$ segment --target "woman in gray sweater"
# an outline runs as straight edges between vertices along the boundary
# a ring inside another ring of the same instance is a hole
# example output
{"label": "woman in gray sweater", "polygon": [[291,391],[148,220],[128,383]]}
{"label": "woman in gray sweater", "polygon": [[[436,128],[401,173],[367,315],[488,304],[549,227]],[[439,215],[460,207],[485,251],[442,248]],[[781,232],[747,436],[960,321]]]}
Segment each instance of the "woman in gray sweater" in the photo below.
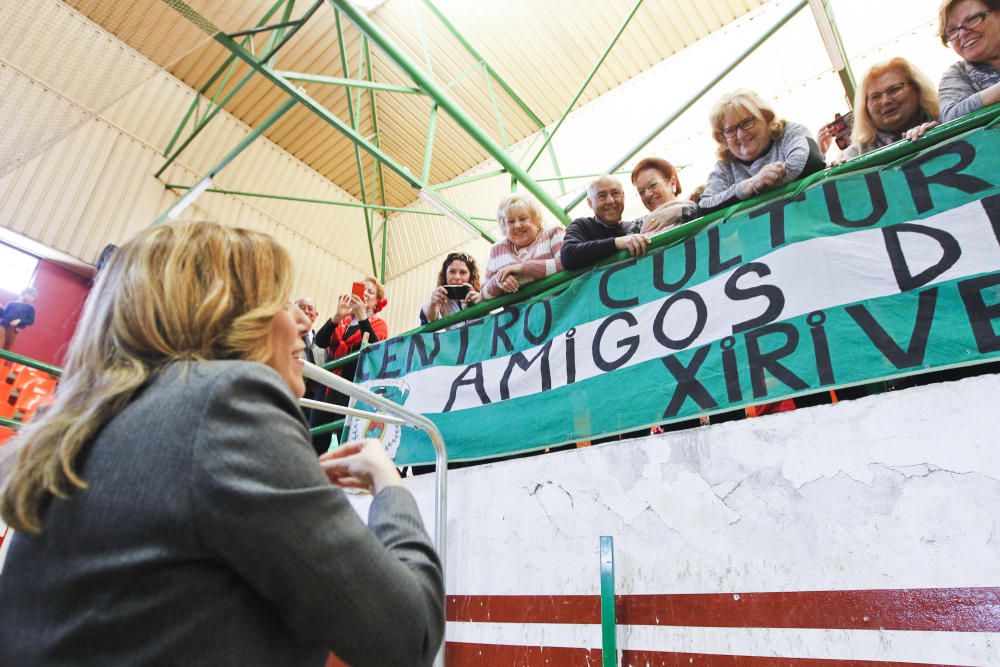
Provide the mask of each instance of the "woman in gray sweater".
{"label": "woman in gray sweater", "polygon": [[[18,462],[0,497],[3,519],[16,530],[0,580],[0,656],[9,665],[213,665],[322,667],[331,651],[352,665],[430,665],[441,643],[444,629],[442,570],[413,500],[378,442],[349,444],[316,460],[296,399],[304,393],[302,352],[309,321],[289,300],[293,274],[289,254],[268,235],[211,223],[157,224],[120,248],[102,272],[87,303],[53,405],[17,435]],[[366,527],[338,487],[358,487],[373,494]]]}
{"label": "woman in gray sweater", "polygon": [[718,149],[719,160],[710,175],[699,202],[703,213],[729,206],[801,177],[823,169],[825,162],[818,146],[804,126],[778,118],[772,106],[752,90],[740,89],[724,95],[713,108],[709,116]]}
{"label": "woman in gray sweater", "polygon": [[939,30],[942,42],[950,47],[963,59],[948,68],[943,75],[939,85],[941,121],[946,122],[981,108],[1000,101],[1000,10],[1000,0],[945,0],[939,11]]}

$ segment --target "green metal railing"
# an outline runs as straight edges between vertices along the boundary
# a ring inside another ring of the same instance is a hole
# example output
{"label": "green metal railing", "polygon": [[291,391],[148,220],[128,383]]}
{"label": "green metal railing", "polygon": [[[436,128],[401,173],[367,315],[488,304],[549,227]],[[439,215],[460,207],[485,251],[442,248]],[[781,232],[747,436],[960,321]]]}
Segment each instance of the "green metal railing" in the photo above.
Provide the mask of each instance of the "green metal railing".
{"label": "green metal railing", "polygon": [[[655,236],[650,242],[649,251],[674,245],[714,224],[725,221],[738,214],[778,199],[795,196],[807,188],[827,178],[864,171],[904,160],[934,145],[978,128],[1000,126],[1000,103],[993,105],[932,129],[916,142],[900,141],[757,196],[724,209],[718,210]],[[526,302],[555,294],[566,288],[575,277],[585,272],[616,263],[629,257],[627,251],[621,251],[592,267],[576,270],[565,270],[523,286],[518,292],[502,295],[401,334],[427,333],[443,329],[465,321],[484,317],[494,310],[512,304]],[[324,368],[333,369],[357,360],[359,353],[354,353],[325,364]]]}

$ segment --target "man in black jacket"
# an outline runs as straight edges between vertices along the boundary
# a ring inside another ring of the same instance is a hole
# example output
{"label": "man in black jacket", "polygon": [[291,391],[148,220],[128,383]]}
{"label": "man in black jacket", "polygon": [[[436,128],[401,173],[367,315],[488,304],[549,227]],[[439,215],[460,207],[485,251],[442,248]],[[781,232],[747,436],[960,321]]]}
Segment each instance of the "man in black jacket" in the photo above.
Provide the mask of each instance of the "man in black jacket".
{"label": "man in black jacket", "polygon": [[561,250],[562,265],[568,269],[578,269],[594,264],[622,250],[626,250],[634,257],[647,252],[650,236],[637,232],[642,221],[631,222],[623,224],[621,219],[624,209],[624,191],[619,180],[611,175],[602,175],[588,185],[587,202],[594,213],[594,217],[578,218],[567,229]]}

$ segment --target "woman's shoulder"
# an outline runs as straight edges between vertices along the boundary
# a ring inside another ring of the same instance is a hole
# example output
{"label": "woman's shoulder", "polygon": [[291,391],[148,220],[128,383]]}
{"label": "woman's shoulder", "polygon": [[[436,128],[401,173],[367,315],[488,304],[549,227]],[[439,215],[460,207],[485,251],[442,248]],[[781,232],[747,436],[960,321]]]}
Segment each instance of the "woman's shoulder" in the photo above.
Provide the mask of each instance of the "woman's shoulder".
{"label": "woman's shoulder", "polygon": [[225,394],[233,390],[235,386],[256,384],[288,393],[287,386],[276,371],[263,363],[243,360],[201,360],[197,361],[176,361],[170,364],[160,372],[150,388],[158,393],[176,393],[187,395],[193,393],[206,397],[220,393]]}

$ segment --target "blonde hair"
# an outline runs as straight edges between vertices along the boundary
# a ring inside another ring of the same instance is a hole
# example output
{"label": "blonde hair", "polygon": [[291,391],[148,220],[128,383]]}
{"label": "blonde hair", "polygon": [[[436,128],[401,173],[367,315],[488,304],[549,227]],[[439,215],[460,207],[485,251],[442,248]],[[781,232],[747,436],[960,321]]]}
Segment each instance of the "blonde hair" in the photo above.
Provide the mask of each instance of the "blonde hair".
{"label": "blonde hair", "polygon": [[775,111],[771,105],[754,91],[747,89],[738,89],[723,95],[716,103],[710,112],[709,116],[713,137],[717,143],[717,157],[723,161],[731,161],[733,158],[723,134],[723,119],[726,114],[742,109],[766,124],[772,140],[777,140],[782,136],[787,121],[778,118]]}
{"label": "blonde hair", "polygon": [[497,218],[500,231],[505,238],[508,238],[507,229],[508,225],[507,220],[512,212],[527,210],[529,216],[540,232],[543,225],[541,207],[535,199],[529,196],[517,193],[514,193],[501,200],[497,213]]}
{"label": "blonde hair", "polygon": [[291,284],[291,262],[286,250],[269,236],[258,232],[202,222],[157,225],[148,229],[116,251],[97,279],[70,347],[66,367],[51,406],[22,429],[11,446],[20,448],[16,465],[0,499],[0,512],[7,523],[19,531],[40,532],[43,505],[53,497],[64,498],[87,485],[78,473],[78,460],[84,446],[129,403],[135,393],[166,365],[177,360],[237,359],[265,362],[272,354],[271,325],[276,314],[287,305]]}
{"label": "blonde hair", "polygon": [[856,91],[854,106],[853,126],[851,140],[859,146],[871,143],[877,130],[867,108],[867,98],[872,80],[888,72],[894,71],[902,75],[917,91],[920,108],[933,120],[937,120],[939,116],[939,105],[936,87],[922,72],[906,59],[897,57],[885,62],[873,65],[868,71]]}

